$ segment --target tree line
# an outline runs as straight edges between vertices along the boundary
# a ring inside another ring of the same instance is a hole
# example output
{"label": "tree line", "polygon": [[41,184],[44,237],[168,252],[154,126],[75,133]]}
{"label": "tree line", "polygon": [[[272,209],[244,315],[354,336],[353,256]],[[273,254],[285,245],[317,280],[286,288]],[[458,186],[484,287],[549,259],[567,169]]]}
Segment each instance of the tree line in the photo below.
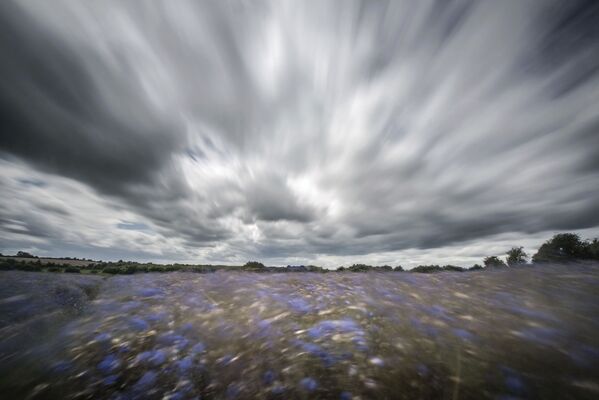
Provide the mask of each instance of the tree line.
{"label": "tree line", "polygon": [[[74,266],[67,263],[53,262],[42,263],[39,258],[25,252],[20,252],[15,256],[4,256],[0,263],[0,270],[46,271],[51,272],[106,274],[112,275],[157,272],[185,272],[208,273],[221,270],[236,271],[282,273],[307,272],[327,273],[332,271],[328,269],[312,265],[289,265],[285,267],[269,267],[258,261],[250,261],[241,266],[213,265],[165,264],[141,263],[121,260],[114,262],[95,262],[91,261],[85,266]],[[581,239],[579,235],[572,233],[561,233],[555,235],[540,246],[536,253],[530,258],[522,246],[510,248],[503,259],[497,256],[491,256],[483,258],[483,265],[476,264],[469,268],[452,265],[420,265],[407,271],[419,273],[457,272],[484,270],[490,270],[536,264],[562,264],[586,262],[599,262],[599,239]],[[373,266],[365,264],[355,264],[348,266],[341,266],[336,269],[337,272],[399,272],[405,269],[400,265],[393,267],[388,265],[378,266]],[[78,260],[75,258],[65,258],[62,260]]]}

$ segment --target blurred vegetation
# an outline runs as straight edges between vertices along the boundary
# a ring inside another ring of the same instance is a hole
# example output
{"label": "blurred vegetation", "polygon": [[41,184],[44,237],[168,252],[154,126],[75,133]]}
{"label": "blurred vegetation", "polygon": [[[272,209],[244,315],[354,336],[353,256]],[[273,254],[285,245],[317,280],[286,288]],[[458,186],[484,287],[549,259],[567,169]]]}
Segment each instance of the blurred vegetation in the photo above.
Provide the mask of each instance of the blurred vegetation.
{"label": "blurred vegetation", "polygon": [[484,259],[483,262],[485,268],[500,268],[507,267],[507,264],[501,259],[496,256],[489,256]]}
{"label": "blurred vegetation", "polygon": [[527,263],[528,256],[521,245],[520,247],[514,247],[507,251],[507,265],[511,267]]}
{"label": "blurred vegetation", "polygon": [[[220,271],[237,271],[279,273],[289,273],[306,272],[327,273],[333,271],[325,268],[313,265],[288,265],[284,267],[267,266],[257,261],[249,261],[243,265],[238,266],[222,265],[158,264],[127,261],[108,262],[66,257],[62,258],[41,258],[24,251],[19,251],[15,256],[0,255],[0,270],[18,270],[36,272],[46,272],[83,273],[117,275],[122,274],[180,272],[209,273]],[[562,264],[599,261],[599,239],[584,240],[574,233],[560,233],[545,242],[531,258],[532,264],[542,264],[547,263]],[[494,255],[485,257],[483,261],[484,267],[478,264],[468,268],[452,265],[420,265],[405,272],[422,273],[458,272],[489,270],[501,268],[510,268],[528,265],[529,257],[522,246],[514,247],[507,251],[505,260]],[[375,266],[364,264],[353,264],[349,266],[341,266],[336,269],[337,272],[350,272],[354,273],[377,272],[385,273],[406,271],[401,265],[394,267],[389,265]]]}

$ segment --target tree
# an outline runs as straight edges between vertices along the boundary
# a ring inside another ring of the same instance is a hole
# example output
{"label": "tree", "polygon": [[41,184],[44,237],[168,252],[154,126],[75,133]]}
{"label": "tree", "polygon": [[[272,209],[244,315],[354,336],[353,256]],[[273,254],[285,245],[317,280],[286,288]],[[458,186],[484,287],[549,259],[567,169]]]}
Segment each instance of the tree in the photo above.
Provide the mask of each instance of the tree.
{"label": "tree", "polygon": [[511,267],[527,263],[528,255],[524,251],[522,246],[518,247],[514,247],[507,251],[507,264]]}
{"label": "tree", "polygon": [[463,268],[458,266],[450,265],[446,265],[442,267],[444,271],[455,272],[463,272],[466,270]]}
{"label": "tree", "polygon": [[593,240],[589,242],[588,247],[588,251],[590,259],[599,260],[599,240],[595,237]]}
{"label": "tree", "polygon": [[485,267],[488,268],[497,268],[506,267],[506,265],[504,261],[500,259],[496,256],[488,256],[490,257],[486,257],[483,261]]}
{"label": "tree", "polygon": [[366,272],[371,270],[372,268],[372,266],[364,264],[353,264],[352,266],[348,267],[348,270],[352,272]]}
{"label": "tree", "polygon": [[397,265],[399,266],[396,266],[393,270],[397,272],[401,272],[405,270],[404,269],[401,265]]}
{"label": "tree", "polygon": [[420,265],[410,270],[410,272],[423,273],[432,273],[441,272],[444,270],[438,265]]}
{"label": "tree", "polygon": [[252,271],[262,271],[266,270],[266,267],[262,263],[255,261],[248,261],[242,268],[243,270]]}
{"label": "tree", "polygon": [[569,233],[560,233],[562,234],[557,234],[543,244],[532,258],[534,263],[549,263],[547,262],[563,263],[587,258],[591,258],[591,248],[592,244],[587,241],[583,241],[577,234]]}
{"label": "tree", "polygon": [[484,268],[482,266],[478,264],[474,264],[471,268],[467,269],[470,271],[481,270]]}

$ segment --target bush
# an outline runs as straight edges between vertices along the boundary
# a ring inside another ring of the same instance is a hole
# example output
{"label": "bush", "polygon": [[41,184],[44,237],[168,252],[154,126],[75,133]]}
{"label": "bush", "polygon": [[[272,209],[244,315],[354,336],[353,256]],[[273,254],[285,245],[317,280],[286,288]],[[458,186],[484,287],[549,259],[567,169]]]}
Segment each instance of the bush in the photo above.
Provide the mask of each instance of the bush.
{"label": "bush", "polygon": [[243,270],[248,271],[265,271],[266,267],[262,263],[255,261],[248,261],[242,268]]}
{"label": "bush", "polygon": [[490,257],[486,257],[483,261],[485,267],[488,268],[498,268],[507,267],[507,266],[504,261],[500,259],[496,256],[488,256]]}
{"label": "bush", "polygon": [[15,268],[15,264],[13,259],[8,259],[1,262],[0,263],[0,270],[14,270]]}
{"label": "bush", "polygon": [[470,271],[482,270],[483,268],[482,266],[478,264],[474,264],[471,268],[467,269]]}
{"label": "bush", "polygon": [[442,267],[444,271],[453,272],[463,272],[466,270],[463,268],[458,266],[450,265],[446,265]]}
{"label": "bush", "polygon": [[401,265],[397,265],[399,266],[396,266],[393,270],[397,272],[405,271],[404,270],[404,269]]}
{"label": "bush", "polygon": [[73,266],[69,266],[64,269],[65,274],[66,273],[79,273],[81,272],[79,268]]}
{"label": "bush", "polygon": [[370,271],[373,267],[369,265],[363,264],[353,264],[352,266],[348,267],[348,270],[352,272],[365,272]]}
{"label": "bush", "polygon": [[524,253],[523,247],[513,247],[513,248],[509,250],[506,254],[507,254],[507,264],[511,267],[523,264],[526,264],[528,256],[525,252]]}
{"label": "bush", "polygon": [[22,262],[24,263],[20,263],[16,264],[16,269],[19,270],[33,272],[38,272],[42,270],[40,266]]}
{"label": "bush", "polygon": [[410,270],[410,272],[423,273],[432,273],[441,272],[444,270],[438,265],[420,265]]}
{"label": "bush", "polygon": [[133,274],[137,272],[136,269],[136,267],[132,265],[129,265],[125,267],[120,269],[120,273],[123,274]]}
{"label": "bush", "polygon": [[115,267],[109,266],[111,267],[105,267],[103,270],[104,273],[111,274],[119,274],[120,272],[120,268],[116,267]]}
{"label": "bush", "polygon": [[48,272],[60,272],[61,270],[60,268],[56,267],[50,267],[49,269],[48,267]]}

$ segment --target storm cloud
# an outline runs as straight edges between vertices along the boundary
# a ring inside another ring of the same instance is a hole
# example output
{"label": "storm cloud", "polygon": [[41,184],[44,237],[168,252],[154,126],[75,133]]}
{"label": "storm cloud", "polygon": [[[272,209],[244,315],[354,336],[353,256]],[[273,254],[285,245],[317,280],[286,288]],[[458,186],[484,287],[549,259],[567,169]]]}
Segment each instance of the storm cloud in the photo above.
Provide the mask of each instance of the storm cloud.
{"label": "storm cloud", "polygon": [[437,257],[446,262],[467,263],[516,245],[536,246],[553,232],[569,230],[596,236],[599,232],[599,7],[594,1],[271,1],[41,1],[2,1],[0,8],[0,252],[27,249],[39,254],[232,263],[256,258],[274,263],[317,262],[331,266],[350,260],[413,264]]}

